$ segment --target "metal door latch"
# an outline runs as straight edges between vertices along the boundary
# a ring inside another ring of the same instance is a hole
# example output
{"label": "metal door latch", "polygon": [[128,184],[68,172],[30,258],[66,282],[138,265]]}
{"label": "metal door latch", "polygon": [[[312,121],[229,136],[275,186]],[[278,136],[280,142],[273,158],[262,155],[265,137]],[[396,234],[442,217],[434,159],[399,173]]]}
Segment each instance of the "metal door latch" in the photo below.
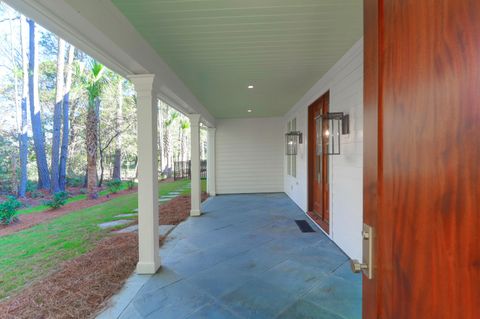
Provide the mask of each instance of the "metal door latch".
{"label": "metal door latch", "polygon": [[373,228],[365,223],[362,231],[363,251],[363,255],[362,262],[355,260],[351,260],[351,268],[354,273],[358,273],[362,272],[369,279],[373,279],[373,241],[374,235]]}

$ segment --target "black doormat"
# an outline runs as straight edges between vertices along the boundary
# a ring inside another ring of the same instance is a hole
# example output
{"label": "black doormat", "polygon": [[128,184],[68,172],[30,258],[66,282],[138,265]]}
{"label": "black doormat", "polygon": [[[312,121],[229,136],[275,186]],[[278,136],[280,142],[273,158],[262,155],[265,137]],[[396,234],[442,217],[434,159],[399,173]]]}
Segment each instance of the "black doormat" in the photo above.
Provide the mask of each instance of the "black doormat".
{"label": "black doormat", "polygon": [[311,232],[315,232],[315,231],[306,220],[295,220],[295,222],[299,228],[303,233]]}

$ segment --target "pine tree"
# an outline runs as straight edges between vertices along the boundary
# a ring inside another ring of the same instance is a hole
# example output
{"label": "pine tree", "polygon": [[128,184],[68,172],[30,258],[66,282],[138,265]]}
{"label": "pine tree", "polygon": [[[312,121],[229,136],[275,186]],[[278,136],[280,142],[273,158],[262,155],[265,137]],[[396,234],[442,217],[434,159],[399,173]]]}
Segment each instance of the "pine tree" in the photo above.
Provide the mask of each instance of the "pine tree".
{"label": "pine tree", "polygon": [[28,78],[29,94],[30,110],[32,129],[37,166],[38,176],[38,187],[41,189],[45,189],[49,190],[51,185],[49,171],[45,149],[45,138],[43,130],[40,103],[38,93],[38,75],[39,75],[37,42],[36,35],[36,25],[34,21],[30,19],[27,20],[29,27],[29,57]]}

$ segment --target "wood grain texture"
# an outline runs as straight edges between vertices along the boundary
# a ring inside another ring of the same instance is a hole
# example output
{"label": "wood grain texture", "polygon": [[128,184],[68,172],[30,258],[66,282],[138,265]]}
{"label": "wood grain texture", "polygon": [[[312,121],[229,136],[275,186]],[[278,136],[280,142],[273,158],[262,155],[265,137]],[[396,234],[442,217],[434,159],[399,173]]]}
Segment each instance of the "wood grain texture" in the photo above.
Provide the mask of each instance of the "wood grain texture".
{"label": "wood grain texture", "polygon": [[[377,228],[377,280],[365,283],[364,318],[406,318],[473,319],[480,318],[480,193],[480,13],[480,0],[389,0],[366,0],[366,15],[377,16],[376,20],[366,21],[365,84],[365,219]],[[376,172],[368,160],[374,158],[378,160]],[[374,129],[368,127],[376,123],[378,136],[373,136]],[[375,301],[368,300],[373,290]],[[377,47],[369,47],[372,40]]]}
{"label": "wood grain texture", "polygon": [[[322,144],[323,150],[320,163],[317,157],[316,144],[317,144],[316,121],[315,119],[322,114],[329,112],[329,92],[327,92],[309,106],[308,121],[308,130],[309,134],[308,147],[308,159],[309,163],[308,170],[309,192],[309,216],[328,234],[330,230],[329,219],[329,174],[328,170],[329,160],[327,153],[327,147],[328,137],[326,140],[322,134],[324,140]],[[322,123],[322,132],[328,128],[328,123]],[[321,173],[321,181],[318,182],[317,173],[320,169]]]}

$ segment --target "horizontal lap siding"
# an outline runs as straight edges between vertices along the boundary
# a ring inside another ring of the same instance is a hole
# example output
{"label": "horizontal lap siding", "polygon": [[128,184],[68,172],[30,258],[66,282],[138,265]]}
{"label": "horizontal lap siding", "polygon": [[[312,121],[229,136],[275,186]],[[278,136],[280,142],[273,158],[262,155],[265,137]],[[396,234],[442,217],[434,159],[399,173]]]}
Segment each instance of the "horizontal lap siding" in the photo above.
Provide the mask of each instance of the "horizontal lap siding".
{"label": "horizontal lap siding", "polygon": [[[360,259],[362,255],[361,238],[361,232],[363,220],[363,84],[363,40],[361,39],[323,76],[289,112],[284,118],[283,126],[285,127],[290,119],[297,118],[297,129],[303,132],[307,140],[307,122],[308,106],[328,90],[330,91],[330,112],[343,112],[350,115],[350,134],[341,136],[341,155],[330,156],[330,235],[333,241],[352,258]],[[286,167],[287,163],[286,156],[284,162],[284,190],[303,210],[307,211],[308,195],[308,177],[307,148],[302,146],[297,157],[297,177],[288,176]]]}
{"label": "horizontal lap siding", "polygon": [[282,118],[256,118],[252,119],[217,119],[216,157],[217,189],[217,194],[273,192],[283,192],[283,178],[282,174],[283,166],[283,122]]}

